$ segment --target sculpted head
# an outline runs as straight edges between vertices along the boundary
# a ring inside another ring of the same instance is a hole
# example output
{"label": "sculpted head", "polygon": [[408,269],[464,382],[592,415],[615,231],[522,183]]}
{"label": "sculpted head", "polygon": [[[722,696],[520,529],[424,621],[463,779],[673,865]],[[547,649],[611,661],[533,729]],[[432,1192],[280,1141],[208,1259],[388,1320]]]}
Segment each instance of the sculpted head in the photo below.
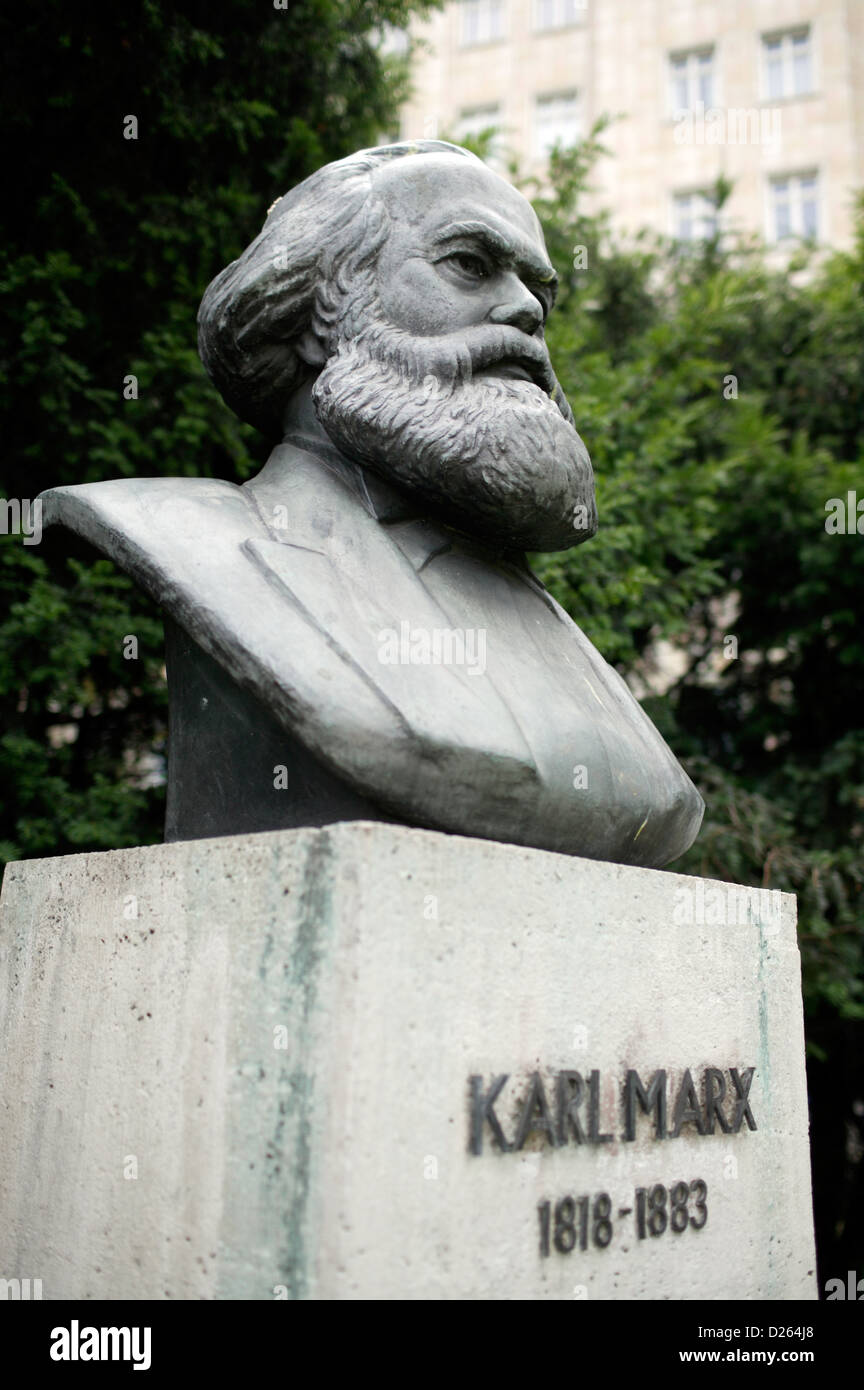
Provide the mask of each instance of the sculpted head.
{"label": "sculpted head", "polygon": [[572,547],[596,531],[592,468],[568,404],[551,368],[543,328],[554,301],[556,282],[536,215],[522,195],[469,152],[441,141],[369,149],[323,168],[274,204],[259,237],[208,287],[199,312],[199,343],[205,367],[229,406],[278,442],[296,393],[310,389],[318,422],[343,454],[411,493],[433,514],[463,531],[518,549],[552,550]]}

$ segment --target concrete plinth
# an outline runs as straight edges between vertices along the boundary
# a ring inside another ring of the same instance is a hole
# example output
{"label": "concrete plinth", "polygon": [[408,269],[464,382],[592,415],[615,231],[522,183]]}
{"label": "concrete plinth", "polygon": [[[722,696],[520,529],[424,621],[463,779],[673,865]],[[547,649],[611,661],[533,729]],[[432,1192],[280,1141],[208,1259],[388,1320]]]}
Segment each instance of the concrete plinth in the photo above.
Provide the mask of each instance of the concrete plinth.
{"label": "concrete plinth", "polygon": [[782,1299],[816,1297],[799,968],[793,899],[701,880],[381,824],[357,823],[10,864],[0,906],[0,1277],[41,1279],[44,1298]]}

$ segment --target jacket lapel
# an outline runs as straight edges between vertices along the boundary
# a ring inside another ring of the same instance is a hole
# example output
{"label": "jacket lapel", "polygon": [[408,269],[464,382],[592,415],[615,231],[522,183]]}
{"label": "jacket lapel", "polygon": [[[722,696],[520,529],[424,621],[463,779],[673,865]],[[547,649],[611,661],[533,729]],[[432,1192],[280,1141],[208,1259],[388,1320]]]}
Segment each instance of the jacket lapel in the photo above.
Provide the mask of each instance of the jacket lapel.
{"label": "jacket lapel", "polygon": [[486,674],[472,674],[467,665],[404,660],[423,645],[411,637],[452,631],[453,623],[428,591],[418,570],[441,546],[442,533],[421,523],[411,529],[409,556],[341,478],[307,454],[291,460],[289,514],[284,529],[271,525],[270,517],[280,517],[275,496],[287,494],[263,475],[250,488],[270,537],[249,537],[243,547],[248,559],[337,654],[400,714],[414,734],[425,741],[468,746],[534,766],[528,747],[509,710]]}

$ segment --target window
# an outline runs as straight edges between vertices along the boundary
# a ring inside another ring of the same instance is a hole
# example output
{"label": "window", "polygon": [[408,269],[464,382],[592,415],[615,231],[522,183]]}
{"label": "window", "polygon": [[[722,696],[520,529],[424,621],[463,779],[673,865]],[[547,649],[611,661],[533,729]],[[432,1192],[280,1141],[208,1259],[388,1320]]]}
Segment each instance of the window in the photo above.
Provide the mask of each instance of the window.
{"label": "window", "polygon": [[819,234],[819,202],[818,175],[814,172],[773,178],[770,182],[770,235],[772,240],[779,241],[792,237],[817,239]]}
{"label": "window", "polygon": [[673,113],[696,108],[700,102],[705,109],[713,106],[715,54],[713,48],[689,51],[670,55],[670,105]]}
{"label": "window", "polygon": [[564,28],[580,22],[586,11],[588,0],[535,0],[535,29],[540,31]]}
{"label": "window", "polygon": [[476,138],[491,128],[495,128],[496,132],[491,141],[486,156],[487,162],[494,167],[502,164],[504,156],[502,138],[500,132],[501,112],[500,105],[493,104],[463,109],[460,113],[456,129],[457,144],[468,138]]}
{"label": "window", "polygon": [[803,95],[814,90],[811,34],[809,27],[780,34],[766,35],[762,37],[763,67],[763,91],[766,99],[781,99]]}
{"label": "window", "polygon": [[580,138],[581,128],[578,95],[575,91],[538,96],[535,101],[534,128],[534,153],[541,158],[547,157],[556,143],[569,147]]}
{"label": "window", "polygon": [[462,0],[462,34],[461,41],[463,46],[486,43],[501,39],[504,33],[504,0]]}
{"label": "window", "polygon": [[717,210],[714,198],[706,191],[692,191],[674,195],[673,204],[673,220],[674,236],[681,242],[693,242],[707,239],[715,235],[717,230]]}
{"label": "window", "polygon": [[457,132],[460,138],[477,137],[490,127],[496,127],[500,122],[500,106],[495,104],[463,109],[459,117]]}

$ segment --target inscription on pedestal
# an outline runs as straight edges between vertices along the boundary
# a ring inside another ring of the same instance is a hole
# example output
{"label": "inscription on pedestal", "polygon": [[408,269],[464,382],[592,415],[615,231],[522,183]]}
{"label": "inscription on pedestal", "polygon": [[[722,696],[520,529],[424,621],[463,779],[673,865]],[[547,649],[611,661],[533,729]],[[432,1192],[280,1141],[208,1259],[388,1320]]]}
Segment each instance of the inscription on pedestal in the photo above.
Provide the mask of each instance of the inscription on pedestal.
{"label": "inscription on pedestal", "polygon": [[[658,1068],[645,1081],[635,1068],[626,1068],[619,1086],[619,1127],[601,1131],[602,1072],[595,1068],[587,1074],[569,1068],[550,1072],[545,1083],[541,1071],[533,1071],[522,1089],[508,1093],[509,1073],[469,1076],[469,1153],[481,1156],[486,1134],[500,1154],[523,1150],[530,1136],[537,1135],[539,1148],[632,1143],[639,1139],[659,1141],[680,1138],[685,1125],[693,1136],[731,1135],[758,1129],[749,1097],[757,1067],[707,1067],[701,1068],[701,1094],[690,1067],[675,1080],[674,1068]],[[537,1205],[539,1257],[608,1249],[618,1232],[627,1231],[639,1241],[701,1232],[708,1223],[708,1184],[701,1176],[659,1180],[629,1189],[614,1200],[609,1191],[575,1192],[541,1200]],[[509,1105],[515,1119],[509,1138],[497,1108]]]}
{"label": "inscription on pedestal", "polygon": [[[482,1075],[469,1076],[469,1149],[476,1156],[483,1152],[484,1131],[488,1128],[493,1143],[503,1152],[521,1150],[532,1132],[544,1135],[551,1146],[612,1143],[615,1132],[600,1132],[601,1071],[592,1069],[586,1079],[580,1071],[566,1069],[554,1073],[550,1086],[554,1099],[552,1104],[540,1071],[533,1072],[518,1110],[518,1119],[511,1139],[507,1138],[496,1108],[511,1077],[506,1073],[494,1076],[487,1084]],[[737,1134],[745,1123],[752,1132],[758,1128],[748,1099],[756,1069],[704,1067],[702,1074],[703,1100],[699,1096],[690,1068],[684,1071],[678,1083],[671,1082],[666,1068],[655,1071],[646,1085],[635,1069],[627,1069],[621,1089],[621,1140],[628,1143],[637,1139],[638,1120],[643,1116],[654,1117],[654,1139],[677,1139],[687,1124],[696,1135]]]}

